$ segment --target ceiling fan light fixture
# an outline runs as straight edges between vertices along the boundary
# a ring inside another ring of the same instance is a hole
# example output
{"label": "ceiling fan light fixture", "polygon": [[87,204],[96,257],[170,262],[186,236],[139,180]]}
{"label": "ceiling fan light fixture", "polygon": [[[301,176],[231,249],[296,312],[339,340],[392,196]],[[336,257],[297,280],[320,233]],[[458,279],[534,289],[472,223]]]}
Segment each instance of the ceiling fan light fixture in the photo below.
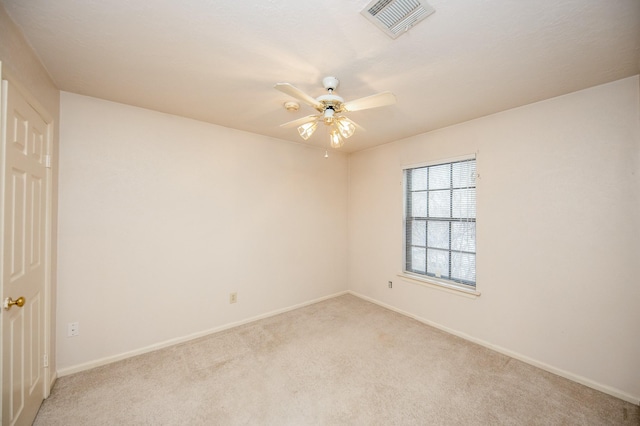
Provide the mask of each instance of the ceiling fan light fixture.
{"label": "ceiling fan light fixture", "polygon": [[332,148],[340,148],[344,143],[344,141],[339,132],[335,129],[333,129],[330,133],[330,144]]}
{"label": "ceiling fan light fixture", "polygon": [[336,122],[336,125],[341,136],[346,139],[353,135],[355,131],[355,124],[345,117],[339,117]]}
{"label": "ceiling fan light fixture", "polygon": [[333,108],[329,107],[327,108],[326,108],[324,112],[324,116],[323,121],[324,119],[325,124],[329,125],[334,121],[334,117],[335,111]]}
{"label": "ceiling fan light fixture", "polygon": [[[301,101],[315,109],[319,114],[311,115],[282,124],[281,127],[297,127],[299,135],[305,140],[309,139],[315,131],[320,121],[328,127],[331,148],[339,148],[343,146],[345,139],[350,138],[355,132],[357,126],[353,121],[342,115],[335,115],[345,112],[357,111],[391,105],[397,101],[392,92],[383,92],[346,102],[343,98],[333,93],[340,83],[336,77],[324,77],[323,86],[330,93],[314,98],[289,83],[277,83],[274,88]],[[392,0],[380,0],[387,3]]]}
{"label": "ceiling fan light fixture", "polygon": [[317,121],[314,121],[314,122],[302,124],[302,125],[298,127],[298,131],[300,135],[304,140],[308,140],[315,131],[317,127]]}

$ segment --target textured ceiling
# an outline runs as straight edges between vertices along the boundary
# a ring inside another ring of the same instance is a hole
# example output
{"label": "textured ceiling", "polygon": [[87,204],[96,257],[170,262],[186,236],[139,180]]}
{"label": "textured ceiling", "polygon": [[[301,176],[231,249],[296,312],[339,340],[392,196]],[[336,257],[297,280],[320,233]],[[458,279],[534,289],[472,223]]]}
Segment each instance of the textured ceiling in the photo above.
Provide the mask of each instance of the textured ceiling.
{"label": "textured ceiling", "polygon": [[394,41],[359,14],[369,1],[326,0],[307,3],[299,0],[239,1],[190,0],[1,0],[8,13],[20,27],[60,89],[183,116],[272,137],[323,147],[329,146],[326,134],[322,129],[304,143],[294,128],[282,129],[279,124],[316,112],[305,104],[296,112],[288,112],[281,105],[292,98],[272,88],[276,82],[288,82],[314,96],[325,94],[320,80],[330,74],[341,79],[337,93],[347,101],[387,90],[397,94],[397,105],[352,113],[348,116],[367,130],[358,130],[342,149],[348,153],[522,105],[640,73],[640,0],[544,0],[533,2],[515,0],[430,0],[436,12]]}

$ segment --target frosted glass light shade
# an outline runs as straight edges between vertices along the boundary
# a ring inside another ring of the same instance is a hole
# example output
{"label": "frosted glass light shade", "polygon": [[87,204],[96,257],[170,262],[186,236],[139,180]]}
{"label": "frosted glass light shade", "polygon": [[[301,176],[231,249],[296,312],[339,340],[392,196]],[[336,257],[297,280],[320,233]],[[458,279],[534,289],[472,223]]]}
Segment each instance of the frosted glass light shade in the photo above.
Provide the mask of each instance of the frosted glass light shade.
{"label": "frosted glass light shade", "polygon": [[317,121],[315,121],[310,123],[306,123],[298,127],[298,131],[301,137],[305,140],[307,140],[315,131],[317,127]]}
{"label": "frosted glass light shade", "polygon": [[352,122],[348,119],[344,117],[340,117],[337,121],[337,126],[338,130],[343,138],[348,138],[354,134],[355,130],[355,126],[353,122]]}
{"label": "frosted glass light shade", "polygon": [[330,134],[330,144],[332,148],[338,148],[342,146],[344,142],[344,141],[337,130],[333,129]]}

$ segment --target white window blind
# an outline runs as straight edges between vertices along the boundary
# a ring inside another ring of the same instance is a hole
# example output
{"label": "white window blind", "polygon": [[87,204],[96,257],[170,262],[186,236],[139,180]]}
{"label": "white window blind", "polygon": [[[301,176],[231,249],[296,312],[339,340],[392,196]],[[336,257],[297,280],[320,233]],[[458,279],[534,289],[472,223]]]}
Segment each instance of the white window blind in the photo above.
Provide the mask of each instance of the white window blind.
{"label": "white window blind", "polygon": [[405,272],[430,277],[474,288],[476,284],[476,159],[464,160],[406,169],[405,174]]}

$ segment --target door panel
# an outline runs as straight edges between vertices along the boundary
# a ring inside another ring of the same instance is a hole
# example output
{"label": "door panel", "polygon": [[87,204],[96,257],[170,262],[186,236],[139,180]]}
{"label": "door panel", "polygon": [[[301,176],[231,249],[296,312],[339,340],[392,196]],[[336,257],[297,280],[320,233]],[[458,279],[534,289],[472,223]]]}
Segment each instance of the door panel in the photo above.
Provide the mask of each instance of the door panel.
{"label": "door panel", "polygon": [[44,312],[46,268],[44,260],[46,243],[45,232],[47,171],[45,165],[48,129],[45,122],[10,83],[3,81],[3,110],[7,113],[3,144],[5,163],[5,193],[3,207],[4,216],[3,231],[3,266],[2,299],[24,297],[26,301],[23,307],[15,306],[2,311],[2,425],[32,424],[45,394],[44,365]]}
{"label": "door panel", "polygon": [[11,186],[10,185],[11,193],[6,195],[9,197],[6,211],[9,222],[10,229],[4,235],[11,235],[8,249],[6,252],[10,257],[11,275],[10,273],[9,282],[14,282],[19,279],[25,274],[24,249],[26,231],[24,217],[24,206],[26,198],[26,181],[27,175],[25,172],[18,170],[12,168],[10,176]]}

